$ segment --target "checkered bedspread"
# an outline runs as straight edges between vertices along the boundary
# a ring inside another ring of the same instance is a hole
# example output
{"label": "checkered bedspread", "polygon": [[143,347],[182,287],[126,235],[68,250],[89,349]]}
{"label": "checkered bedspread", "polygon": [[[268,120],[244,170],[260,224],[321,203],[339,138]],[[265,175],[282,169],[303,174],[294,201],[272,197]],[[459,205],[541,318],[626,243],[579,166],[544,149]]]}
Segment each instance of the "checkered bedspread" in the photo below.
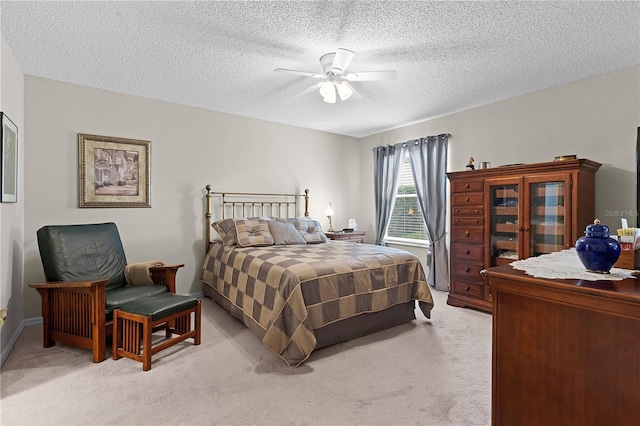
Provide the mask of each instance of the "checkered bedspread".
{"label": "checkered bedspread", "polygon": [[213,244],[203,263],[202,281],[211,286],[222,296],[242,311],[245,324],[261,333],[264,344],[281,357],[291,366],[300,366],[315,348],[316,341],[313,330],[342,319],[369,312],[377,312],[391,306],[417,299],[423,312],[429,318],[433,302],[421,264],[414,255],[402,250],[366,244],[331,241],[323,244],[294,245],[238,248],[227,251],[220,242]]}

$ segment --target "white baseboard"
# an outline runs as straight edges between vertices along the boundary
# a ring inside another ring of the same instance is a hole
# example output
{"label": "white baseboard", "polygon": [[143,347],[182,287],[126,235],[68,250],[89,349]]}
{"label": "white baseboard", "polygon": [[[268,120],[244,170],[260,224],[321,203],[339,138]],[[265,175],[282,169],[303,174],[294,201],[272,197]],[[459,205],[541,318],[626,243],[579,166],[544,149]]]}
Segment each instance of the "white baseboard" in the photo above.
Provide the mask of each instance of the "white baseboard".
{"label": "white baseboard", "polygon": [[25,327],[44,323],[42,317],[35,317],[33,318],[24,319],[15,331],[12,336],[8,344],[0,354],[0,366],[4,364],[14,346],[19,338]]}
{"label": "white baseboard", "polygon": [[7,345],[4,349],[0,354],[0,366],[3,365],[5,361],[8,357],[24,328],[24,320],[18,327],[13,334]]}
{"label": "white baseboard", "polygon": [[23,320],[23,324],[25,328],[26,327],[34,325],[38,325],[43,323],[43,318],[41,317],[32,317],[34,318],[30,318]]}

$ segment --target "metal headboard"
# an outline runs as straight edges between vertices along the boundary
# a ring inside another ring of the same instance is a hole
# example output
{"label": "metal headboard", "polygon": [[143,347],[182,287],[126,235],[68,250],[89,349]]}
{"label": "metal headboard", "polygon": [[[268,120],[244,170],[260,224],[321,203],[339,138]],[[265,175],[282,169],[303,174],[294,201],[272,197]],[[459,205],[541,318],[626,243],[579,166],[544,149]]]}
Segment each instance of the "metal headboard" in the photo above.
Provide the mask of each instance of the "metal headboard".
{"label": "metal headboard", "polygon": [[206,185],[206,201],[205,205],[206,235],[206,245],[208,250],[211,239],[212,211],[212,199],[215,197],[220,197],[221,214],[219,218],[267,216],[274,217],[296,217],[298,213],[300,199],[304,197],[304,216],[309,217],[309,190],[305,189],[304,194],[284,193],[257,193],[235,192],[213,192],[211,185]]}

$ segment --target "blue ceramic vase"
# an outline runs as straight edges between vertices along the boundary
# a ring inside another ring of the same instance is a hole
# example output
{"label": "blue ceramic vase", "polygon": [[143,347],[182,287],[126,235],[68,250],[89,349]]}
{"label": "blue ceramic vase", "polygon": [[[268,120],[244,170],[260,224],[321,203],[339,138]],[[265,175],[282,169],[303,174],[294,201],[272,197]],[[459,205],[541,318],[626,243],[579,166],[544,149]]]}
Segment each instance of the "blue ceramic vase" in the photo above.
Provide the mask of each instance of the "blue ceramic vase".
{"label": "blue ceramic vase", "polygon": [[618,259],[620,254],[621,248],[619,242],[615,239],[611,238],[608,226],[602,225],[597,218],[593,224],[586,227],[585,235],[577,240],[575,245],[578,256],[588,272],[604,273],[608,273]]}

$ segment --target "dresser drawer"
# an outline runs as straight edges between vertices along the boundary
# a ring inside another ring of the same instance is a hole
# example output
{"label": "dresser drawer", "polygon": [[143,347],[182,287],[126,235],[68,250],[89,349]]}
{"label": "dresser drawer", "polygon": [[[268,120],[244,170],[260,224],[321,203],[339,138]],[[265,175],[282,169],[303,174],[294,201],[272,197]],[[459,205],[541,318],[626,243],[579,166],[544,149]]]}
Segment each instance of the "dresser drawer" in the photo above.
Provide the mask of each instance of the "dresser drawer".
{"label": "dresser drawer", "polygon": [[484,299],[484,283],[478,283],[462,280],[455,279],[453,282],[453,291],[455,294],[462,295],[482,300]]}
{"label": "dresser drawer", "polygon": [[472,192],[474,193],[463,193],[453,194],[453,205],[456,207],[460,206],[473,205],[483,205],[483,193]]}
{"label": "dresser drawer", "polygon": [[325,232],[325,234],[329,239],[333,240],[349,242],[360,243],[364,243],[365,236],[365,232],[361,231],[354,231],[352,232]]}
{"label": "dresser drawer", "polygon": [[462,244],[456,244],[453,249],[453,260],[457,262],[462,262],[466,263],[470,262],[479,263],[483,264],[484,260],[484,246],[480,245]]}
{"label": "dresser drawer", "polygon": [[343,238],[337,238],[336,240],[344,241],[348,241],[358,243],[364,243],[364,236],[360,235],[349,235]]}
{"label": "dresser drawer", "polygon": [[454,226],[452,234],[453,236],[453,241],[457,243],[483,243],[484,239],[484,227],[468,226]]}
{"label": "dresser drawer", "polygon": [[484,268],[482,264],[466,262],[467,261],[452,261],[453,273],[456,277],[468,280],[472,282],[483,283],[483,279],[480,272]]}
{"label": "dresser drawer", "polygon": [[461,192],[482,191],[484,190],[484,184],[482,180],[477,181],[465,182],[453,182],[451,190],[455,193]]}
{"label": "dresser drawer", "polygon": [[456,217],[459,216],[484,216],[484,209],[481,205],[476,207],[454,207],[453,209],[453,213]]}
{"label": "dresser drawer", "polygon": [[484,223],[484,217],[479,215],[478,215],[474,217],[458,217],[456,216],[453,220],[453,224],[456,225],[477,225],[482,226]]}

